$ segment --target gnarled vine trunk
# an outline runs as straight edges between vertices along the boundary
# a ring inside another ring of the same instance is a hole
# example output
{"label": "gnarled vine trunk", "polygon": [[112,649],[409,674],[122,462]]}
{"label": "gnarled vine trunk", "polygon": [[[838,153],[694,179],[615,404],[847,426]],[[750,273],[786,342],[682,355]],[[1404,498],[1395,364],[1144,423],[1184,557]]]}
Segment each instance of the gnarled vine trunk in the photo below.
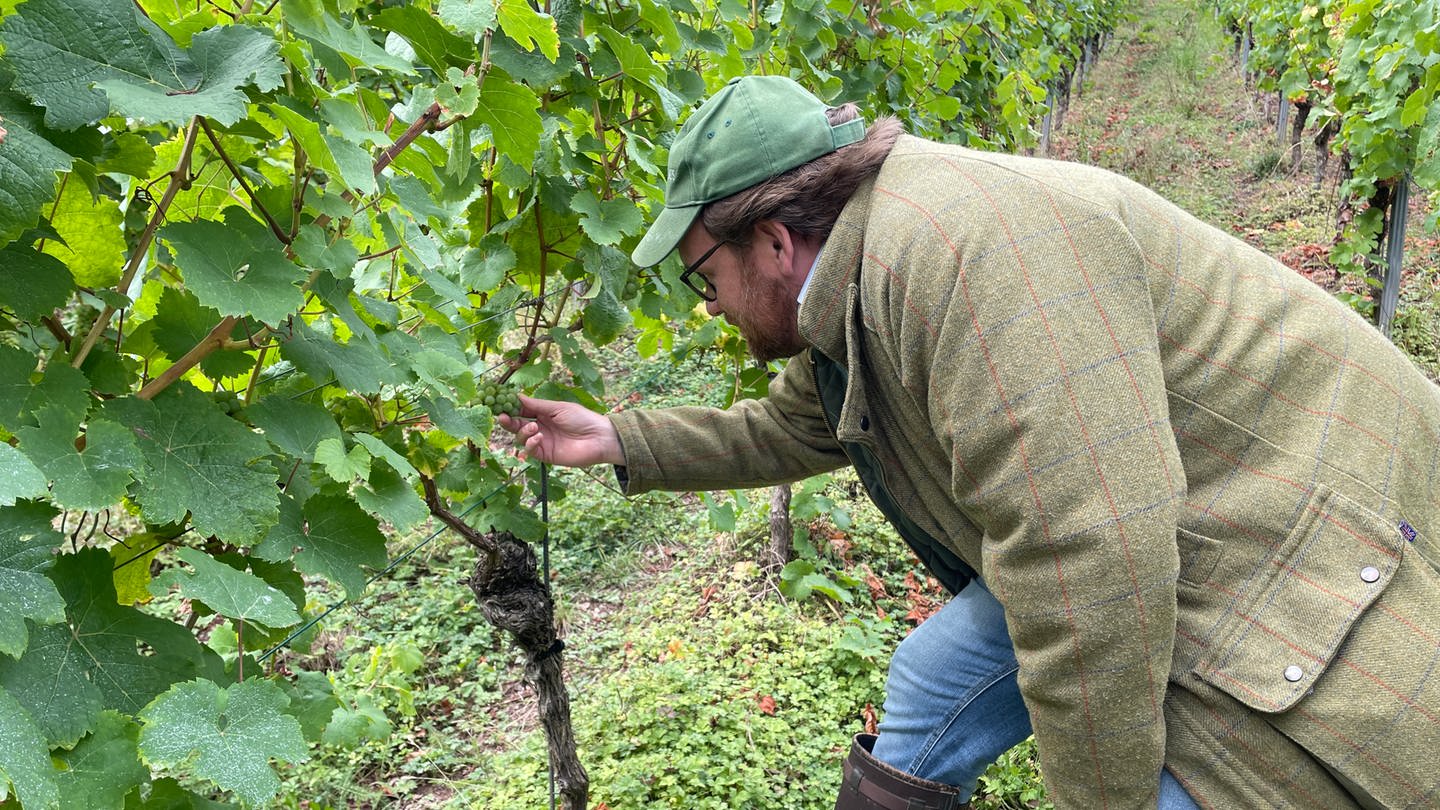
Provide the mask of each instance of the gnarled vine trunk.
{"label": "gnarled vine trunk", "polygon": [[490,536],[498,549],[494,555],[482,555],[469,581],[482,614],[496,627],[508,631],[527,656],[526,677],[536,689],[541,724],[546,734],[552,771],[556,787],[566,810],[585,810],[588,796],[588,776],[579,760],[570,715],[568,695],[564,684],[561,651],[563,647],[555,632],[553,601],[549,591],[538,575],[534,550],[529,544],[507,533],[500,533]]}
{"label": "gnarled vine trunk", "polygon": [[541,579],[534,550],[528,543],[506,532],[483,533],[463,521],[446,507],[432,478],[420,476],[429,512],[463,537],[480,555],[468,583],[484,616],[495,627],[508,631],[527,656],[526,678],[536,690],[540,721],[546,735],[551,771],[564,810],[585,810],[588,799],[588,776],[578,758],[567,693],[563,679],[562,651],[564,646],[556,634],[553,601],[547,583]]}

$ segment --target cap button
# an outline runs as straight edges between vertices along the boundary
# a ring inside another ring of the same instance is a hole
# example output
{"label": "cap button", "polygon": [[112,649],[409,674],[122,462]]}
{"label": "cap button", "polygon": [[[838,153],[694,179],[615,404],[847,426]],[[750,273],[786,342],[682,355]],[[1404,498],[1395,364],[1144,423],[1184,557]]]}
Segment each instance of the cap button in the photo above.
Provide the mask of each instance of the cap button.
{"label": "cap button", "polygon": [[868,431],[870,426],[870,421],[867,415],[862,415],[859,420],[859,426],[862,431]]}
{"label": "cap button", "polygon": [[1283,673],[1285,679],[1290,682],[1298,682],[1304,677],[1304,671],[1299,665],[1291,665],[1286,667]]}
{"label": "cap button", "polygon": [[1360,578],[1367,583],[1375,583],[1380,577],[1380,572],[1375,566],[1365,566],[1360,572]]}

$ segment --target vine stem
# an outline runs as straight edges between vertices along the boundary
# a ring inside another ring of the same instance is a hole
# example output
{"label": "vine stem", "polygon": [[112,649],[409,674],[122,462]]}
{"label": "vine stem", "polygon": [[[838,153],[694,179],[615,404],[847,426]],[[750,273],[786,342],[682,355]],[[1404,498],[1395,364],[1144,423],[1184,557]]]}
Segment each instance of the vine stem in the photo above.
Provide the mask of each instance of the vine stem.
{"label": "vine stem", "polygon": [[238,316],[226,316],[200,341],[188,352],[171,366],[144,386],[137,395],[140,399],[149,400],[168,387],[205,358],[224,346],[228,335],[239,321]]}
{"label": "vine stem", "polygon": [[457,533],[478,551],[487,556],[488,564],[492,567],[496,564],[500,550],[494,540],[470,526],[446,507],[442,501],[434,479],[422,474],[420,478],[426,504],[431,514]]}
{"label": "vine stem", "polygon": [[[171,180],[129,259],[116,289],[123,296],[132,282],[140,264],[147,252],[160,223],[180,190],[187,184],[191,160],[200,129],[201,119],[198,115],[188,127],[183,147],[175,169],[171,173]],[[72,367],[79,368],[100,338],[116,308],[107,303],[71,362]]]}
{"label": "vine stem", "polygon": [[219,156],[235,178],[249,199],[251,203],[266,221],[272,232],[280,241],[288,246],[292,240],[258,198],[236,165],[222,146],[219,140],[207,122],[197,117],[202,129]]}

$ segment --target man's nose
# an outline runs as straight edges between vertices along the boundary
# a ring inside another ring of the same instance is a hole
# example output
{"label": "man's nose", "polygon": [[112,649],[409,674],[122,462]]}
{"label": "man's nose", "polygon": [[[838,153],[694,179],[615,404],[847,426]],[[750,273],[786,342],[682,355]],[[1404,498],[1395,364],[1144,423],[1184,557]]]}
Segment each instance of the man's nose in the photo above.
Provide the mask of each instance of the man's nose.
{"label": "man's nose", "polygon": [[717,317],[721,314],[722,310],[717,301],[707,301],[705,305],[708,314],[713,317]]}

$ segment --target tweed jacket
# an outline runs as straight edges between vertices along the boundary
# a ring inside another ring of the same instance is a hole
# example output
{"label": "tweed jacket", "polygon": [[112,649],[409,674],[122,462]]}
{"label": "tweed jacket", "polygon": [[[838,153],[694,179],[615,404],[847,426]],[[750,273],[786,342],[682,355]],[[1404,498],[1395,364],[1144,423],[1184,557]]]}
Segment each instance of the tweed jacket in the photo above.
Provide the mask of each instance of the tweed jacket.
{"label": "tweed jacket", "polygon": [[848,391],[835,433],[826,425],[806,355],[791,360],[766,397],[721,410],[685,408],[612,415],[625,450],[628,491],[725,488],[790,481],[847,463],[838,439],[867,445],[881,462],[893,497],[912,520],[975,569],[1004,606],[1049,793],[1060,808],[1155,807],[1162,763],[1204,807],[1438,807],[1440,799],[1440,390],[1374,329],[1300,275],[1129,181],[1093,167],[965,150],[903,135],[877,177],[854,195],[830,234],[800,312],[800,331],[812,348],[848,368]]}

